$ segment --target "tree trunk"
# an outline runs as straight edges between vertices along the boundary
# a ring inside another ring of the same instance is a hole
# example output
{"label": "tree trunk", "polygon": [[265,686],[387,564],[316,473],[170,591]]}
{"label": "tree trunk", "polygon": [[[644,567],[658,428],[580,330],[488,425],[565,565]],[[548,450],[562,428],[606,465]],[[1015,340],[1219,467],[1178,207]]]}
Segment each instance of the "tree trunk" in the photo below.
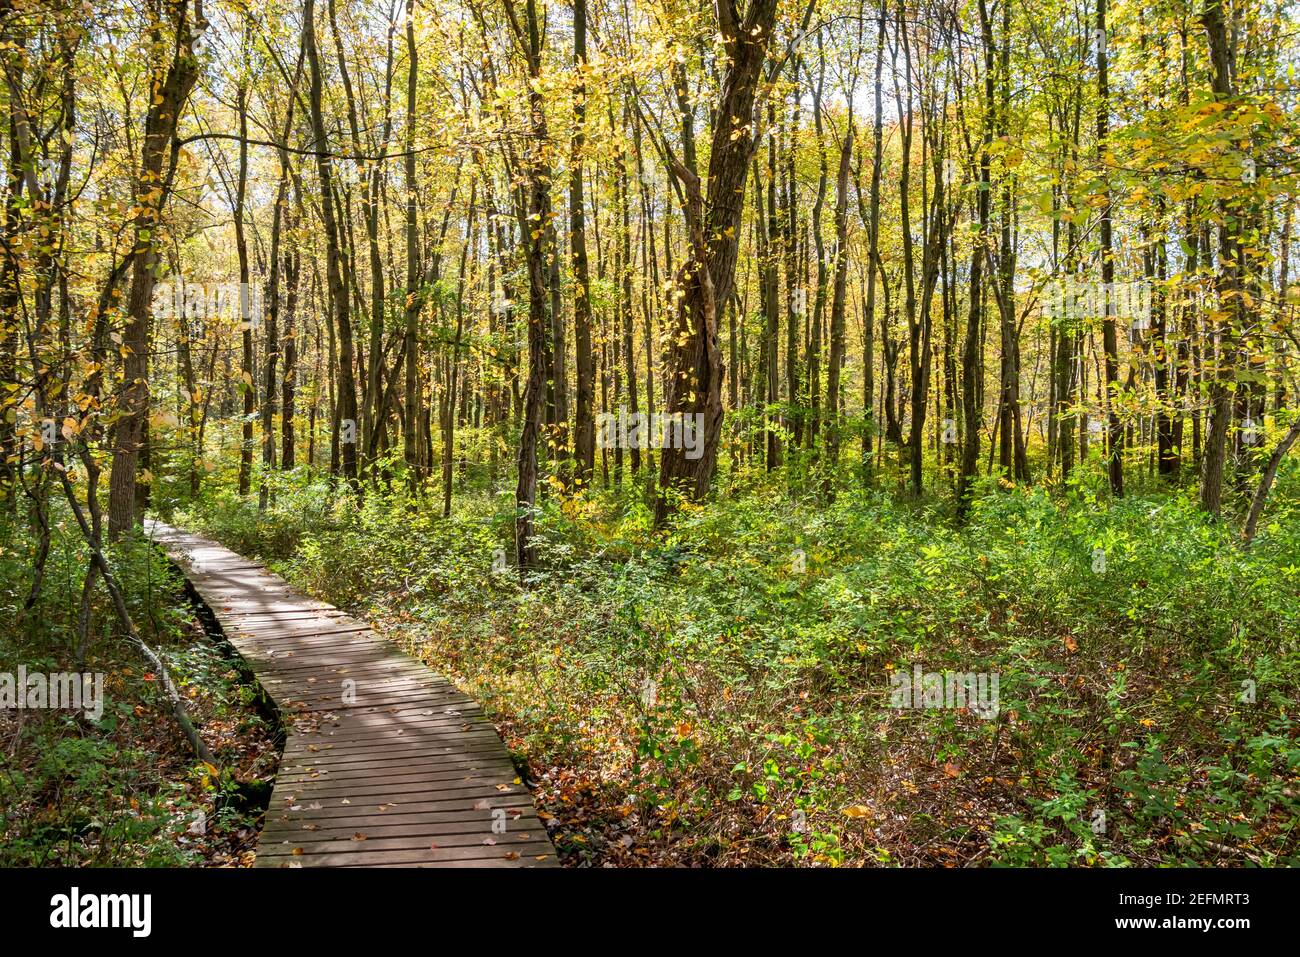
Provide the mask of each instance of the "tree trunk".
{"label": "tree trunk", "polygon": [[[137,182],[138,209],[133,220],[133,269],[126,321],[122,332],[123,384],[118,403],[120,417],[115,426],[110,480],[109,535],[116,540],[136,523],[136,479],[149,406],[148,364],[150,313],[156,280],[157,244],[162,211],[170,191],[170,177],[164,175],[164,163],[173,144],[181,112],[198,76],[199,65],[192,46],[207,25],[200,2],[195,4],[191,21],[188,0],[181,0],[173,7],[176,41],[172,60],[164,76],[153,75],[152,97],[146,117],[141,166]],[[162,25],[154,26],[155,39],[161,40]]]}
{"label": "tree trunk", "polygon": [[357,403],[355,373],[355,357],[348,296],[342,272],[340,232],[332,199],[334,192],[334,174],[322,109],[322,79],[315,35],[314,0],[305,0],[303,25],[306,55],[310,73],[309,103],[317,170],[321,188],[321,206],[326,242],[326,266],[328,290],[333,317],[332,330],[337,337],[337,390],[335,439],[345,478],[355,486],[358,473],[357,442]]}
{"label": "tree trunk", "polygon": [[574,296],[574,328],[576,379],[575,460],[575,483],[580,489],[590,485],[594,469],[595,435],[594,403],[595,369],[592,348],[590,282],[586,242],[586,228],[583,179],[586,127],[586,0],[574,0],[574,62],[577,79],[574,90],[574,131],[572,136],[569,190],[571,256],[575,287]]}
{"label": "tree trunk", "polygon": [[[1226,443],[1232,412],[1232,388],[1236,366],[1236,332],[1240,325],[1241,300],[1240,285],[1240,210],[1230,210],[1227,201],[1219,200],[1219,259],[1216,281],[1219,300],[1217,327],[1218,350],[1209,391],[1210,417],[1204,440],[1200,499],[1202,508],[1216,516],[1220,513]],[[1209,0],[1200,18],[1207,34],[1215,99],[1221,102],[1233,97],[1233,82],[1227,32],[1220,0]]]}
{"label": "tree trunk", "polygon": [[1124,431],[1119,412],[1118,351],[1116,321],[1112,294],[1114,279],[1114,264],[1112,234],[1112,202],[1105,157],[1109,136],[1109,97],[1106,11],[1108,0],[1098,0],[1096,25],[1098,106],[1097,113],[1097,130],[1099,173],[1103,186],[1099,236],[1103,293],[1100,297],[1104,303],[1104,313],[1102,326],[1108,431],[1107,468],[1112,493],[1117,496],[1124,495],[1123,464]]}
{"label": "tree trunk", "polygon": [[[756,144],[753,133],[755,96],[775,21],[777,0],[751,0],[740,22],[730,2],[723,0],[716,5],[720,32],[727,58],[713,133],[707,178],[708,206],[695,166],[693,135],[688,114],[683,110],[684,143],[682,160],[673,162],[673,171],[685,188],[690,253],[677,278],[683,294],[673,329],[670,366],[672,373],[665,405],[670,414],[701,417],[702,429],[697,457],[687,458],[685,448],[666,448],[662,456],[656,519],[662,525],[674,509],[673,496],[684,494],[696,500],[707,494],[716,465],[723,413],[721,394],[723,367],[718,341],[718,308],[730,300],[739,244],[745,182]],[[679,89],[679,98],[685,99],[685,89]]]}

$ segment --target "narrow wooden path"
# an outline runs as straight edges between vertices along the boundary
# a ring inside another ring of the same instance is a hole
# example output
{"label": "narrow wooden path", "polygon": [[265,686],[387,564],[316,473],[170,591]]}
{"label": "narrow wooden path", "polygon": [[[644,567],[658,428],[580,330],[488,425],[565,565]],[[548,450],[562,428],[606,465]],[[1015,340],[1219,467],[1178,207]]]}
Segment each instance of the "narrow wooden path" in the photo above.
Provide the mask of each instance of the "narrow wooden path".
{"label": "narrow wooden path", "polygon": [[557,865],[554,847],[494,727],[483,717],[480,705],[367,627],[330,605],[304,597],[271,571],[211,541],[155,521],[145,528],[179,566],[280,711],[286,730],[285,748],[257,851],[257,866],[366,866],[541,867]]}

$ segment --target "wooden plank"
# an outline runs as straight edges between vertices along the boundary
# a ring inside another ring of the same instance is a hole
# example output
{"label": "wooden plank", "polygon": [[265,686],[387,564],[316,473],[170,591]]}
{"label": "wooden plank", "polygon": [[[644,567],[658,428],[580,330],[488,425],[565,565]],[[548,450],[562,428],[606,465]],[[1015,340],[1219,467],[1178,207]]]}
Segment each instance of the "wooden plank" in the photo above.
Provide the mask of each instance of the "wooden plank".
{"label": "wooden plank", "polygon": [[508,861],[520,867],[536,866],[550,860],[554,864],[555,850],[547,839],[510,847],[501,846],[445,847],[397,850],[373,851],[361,849],[351,852],[344,852],[275,856],[256,862],[264,866],[290,865],[297,863],[303,866],[373,866],[379,864],[439,864],[457,866],[457,862],[476,859]]}
{"label": "wooden plank", "polygon": [[[509,868],[518,866],[517,862],[498,860],[482,859],[484,860],[469,860],[457,862],[453,865],[436,863],[431,864],[417,863],[412,864],[404,863],[375,864],[363,865],[348,865],[384,868],[413,867],[437,867],[454,866],[458,868]],[[544,860],[529,862],[524,866],[540,868],[548,868],[560,866],[558,862],[548,858]]]}
{"label": "wooden plank", "polygon": [[[386,803],[423,797],[446,798],[454,794],[472,794],[480,798],[502,793],[516,793],[526,790],[522,784],[513,786],[496,783],[499,779],[491,775],[471,775],[438,780],[426,779],[405,783],[351,779],[336,782],[323,778],[296,783],[298,790],[306,792],[312,800],[320,801],[347,798],[355,804],[359,801]],[[509,786],[510,792],[501,791]]]}
{"label": "wooden plank", "polygon": [[[412,837],[432,843],[438,840],[440,836],[454,836],[467,835],[478,841],[482,841],[483,827],[481,817],[471,820],[409,825],[370,825],[362,832],[371,840],[392,837]],[[297,847],[301,841],[319,841],[341,839],[351,840],[359,831],[355,828],[343,827],[321,828],[310,830],[300,828],[296,830],[288,829],[264,833],[263,840],[269,848],[284,843]],[[533,836],[547,831],[544,825],[537,817],[522,817],[508,821],[507,828],[519,828],[517,832],[508,830],[507,835],[518,833]],[[449,845],[456,842],[448,840]]]}
{"label": "wooden plank", "polygon": [[487,761],[476,765],[454,768],[436,766],[412,770],[400,767],[390,769],[378,768],[363,768],[350,771],[323,769],[304,770],[296,773],[281,773],[280,777],[288,785],[296,784],[306,786],[314,782],[322,788],[337,787],[373,786],[378,785],[400,787],[410,784],[419,785],[428,782],[457,781],[499,780],[499,776],[485,778],[502,770]]}
{"label": "wooden plank", "polygon": [[283,772],[287,780],[343,779],[366,776],[391,778],[398,776],[413,778],[434,774],[443,775],[483,773],[489,770],[500,778],[505,775],[507,782],[512,783],[521,778],[513,763],[498,753],[488,750],[469,754],[458,752],[441,755],[421,754],[384,755],[372,756],[363,753],[352,756],[328,755],[326,761],[320,762],[309,760],[286,766]]}
{"label": "wooden plank", "polygon": [[531,854],[546,853],[547,849],[536,831],[514,834],[504,833],[485,838],[479,833],[450,833],[434,835],[410,835],[398,837],[374,837],[359,831],[352,835],[321,839],[311,832],[304,832],[297,841],[287,840],[263,852],[272,857],[283,856],[301,856],[294,853],[300,849],[303,855],[338,853],[371,853],[388,850],[404,851],[460,847],[481,848],[477,856],[503,856],[511,852],[522,853],[521,844],[529,848]]}
{"label": "wooden plank", "polygon": [[432,748],[425,742],[413,739],[397,739],[389,741],[387,746],[377,748],[366,742],[323,742],[311,741],[298,746],[297,735],[292,735],[287,743],[294,745],[293,750],[285,753],[286,760],[294,759],[309,760],[352,759],[359,755],[369,759],[379,756],[412,758],[424,755],[444,755],[450,753],[459,757],[479,752],[500,753],[498,748],[489,740],[463,741],[461,747],[445,746]]}
{"label": "wooden plank", "polygon": [[[314,800],[308,794],[296,793],[292,795],[296,803],[285,806],[283,797],[279,797],[279,810],[275,812],[274,820],[289,821],[322,822],[333,819],[370,819],[383,823],[401,819],[416,821],[429,813],[469,808],[482,811],[531,805],[531,796],[523,789],[509,794],[494,793],[451,796],[426,795],[423,800],[415,801],[405,796],[403,801],[378,801],[368,798],[353,803],[350,798],[333,798]],[[272,805],[276,804],[277,796],[273,794]]]}
{"label": "wooden plank", "polygon": [[482,706],[360,622],[328,604],[304,597],[268,569],[205,539],[150,521],[149,534],[166,549],[284,715],[287,741],[258,844],[257,866],[550,867],[559,865],[548,834],[495,728],[483,717]]}
{"label": "wooden plank", "polygon": [[393,781],[418,780],[427,777],[448,777],[479,774],[486,772],[503,773],[511,772],[513,766],[496,757],[488,757],[478,760],[460,760],[437,763],[429,762],[416,766],[403,762],[394,762],[388,766],[344,767],[320,767],[313,765],[305,765],[281,770],[279,778],[287,784],[302,781],[325,779],[337,782],[354,779],[377,779]]}
{"label": "wooden plank", "polygon": [[490,754],[445,756],[441,759],[422,755],[417,758],[396,758],[380,760],[364,755],[352,760],[322,763],[316,761],[295,764],[287,763],[281,766],[281,778],[287,785],[324,776],[345,777],[372,775],[435,773],[452,773],[491,769],[502,775],[513,774],[517,776],[512,764],[496,755]]}

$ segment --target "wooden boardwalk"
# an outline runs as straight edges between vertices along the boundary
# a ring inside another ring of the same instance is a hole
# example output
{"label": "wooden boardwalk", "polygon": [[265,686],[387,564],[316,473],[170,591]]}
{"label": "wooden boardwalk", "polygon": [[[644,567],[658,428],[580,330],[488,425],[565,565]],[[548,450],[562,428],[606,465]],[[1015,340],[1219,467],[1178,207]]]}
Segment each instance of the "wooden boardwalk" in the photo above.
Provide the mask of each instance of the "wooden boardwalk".
{"label": "wooden boardwalk", "polygon": [[257,866],[366,866],[541,867],[557,865],[555,849],[498,735],[476,702],[358,621],[330,605],[304,597],[271,571],[213,542],[155,521],[145,528],[177,563],[280,711],[286,732],[285,748],[257,850]]}

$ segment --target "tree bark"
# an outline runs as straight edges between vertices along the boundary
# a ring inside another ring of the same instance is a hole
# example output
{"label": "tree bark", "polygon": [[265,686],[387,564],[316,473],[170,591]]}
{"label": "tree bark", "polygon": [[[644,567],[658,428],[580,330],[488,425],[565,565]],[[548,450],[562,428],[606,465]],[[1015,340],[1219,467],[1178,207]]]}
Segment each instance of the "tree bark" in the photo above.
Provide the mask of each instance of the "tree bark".
{"label": "tree bark", "polygon": [[[756,146],[754,102],[776,17],[777,0],[751,0],[742,20],[730,0],[716,0],[719,31],[728,60],[723,75],[709,159],[706,208],[704,189],[695,170],[694,141],[684,141],[682,160],[672,162],[673,172],[685,189],[690,254],[677,280],[684,293],[674,324],[671,352],[671,375],[665,404],[669,414],[702,417],[701,449],[698,458],[687,459],[684,448],[665,448],[661,460],[656,522],[662,525],[675,508],[673,496],[684,495],[697,500],[707,494],[716,466],[723,414],[721,391],[724,375],[718,340],[718,308],[729,301],[733,285],[748,168]],[[683,110],[683,127],[689,129],[691,122]]]}
{"label": "tree bark", "polygon": [[309,108],[321,197],[322,220],[325,229],[327,286],[333,317],[331,327],[337,338],[337,392],[335,439],[345,478],[355,486],[358,473],[357,438],[357,402],[355,372],[355,356],[348,295],[343,276],[341,260],[341,236],[334,205],[334,174],[322,109],[322,77],[315,35],[315,0],[305,0],[303,25],[306,56],[310,72]]}
{"label": "tree bark", "polygon": [[586,135],[586,90],[585,79],[587,67],[586,39],[587,17],[586,0],[574,0],[573,14],[574,32],[574,67],[577,78],[573,94],[574,128],[571,144],[569,196],[571,260],[574,278],[574,329],[576,380],[575,457],[575,485],[581,489],[590,485],[594,469],[595,437],[594,401],[595,369],[592,347],[592,317],[589,268],[586,243],[586,225],[584,191],[584,155]]}
{"label": "tree bark", "polygon": [[[137,212],[132,222],[133,242],[132,278],[126,321],[122,330],[123,381],[118,403],[120,415],[114,429],[109,508],[109,536],[115,541],[136,523],[136,485],[140,451],[143,444],[149,403],[148,364],[150,313],[156,280],[157,247],[162,211],[170,192],[170,177],[164,174],[164,164],[175,140],[180,114],[198,76],[199,66],[193,50],[195,40],[207,26],[200,0],[195,1],[192,18],[188,0],[180,0],[173,8],[176,41],[173,56],[164,76],[151,76],[140,171],[136,183]],[[154,25],[155,39],[160,39],[162,24]]]}

